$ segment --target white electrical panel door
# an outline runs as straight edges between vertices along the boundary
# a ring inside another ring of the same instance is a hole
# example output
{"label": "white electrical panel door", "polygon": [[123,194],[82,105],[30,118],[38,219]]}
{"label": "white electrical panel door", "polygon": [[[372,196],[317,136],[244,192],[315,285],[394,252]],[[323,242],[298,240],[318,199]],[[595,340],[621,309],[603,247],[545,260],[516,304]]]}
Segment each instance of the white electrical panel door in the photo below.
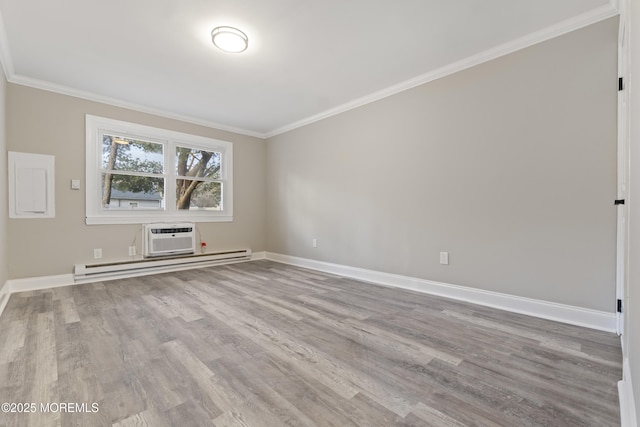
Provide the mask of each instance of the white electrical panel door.
{"label": "white electrical panel door", "polygon": [[55,214],[54,193],[54,183],[55,160],[54,156],[26,153],[8,152],[9,208],[9,218],[53,218]]}

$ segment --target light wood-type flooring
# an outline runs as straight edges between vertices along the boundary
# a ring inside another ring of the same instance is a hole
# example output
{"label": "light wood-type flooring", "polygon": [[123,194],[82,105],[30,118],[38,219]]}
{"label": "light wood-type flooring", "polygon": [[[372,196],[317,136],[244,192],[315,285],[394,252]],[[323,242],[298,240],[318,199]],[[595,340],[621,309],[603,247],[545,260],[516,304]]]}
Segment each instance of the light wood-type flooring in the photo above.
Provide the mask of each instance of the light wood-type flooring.
{"label": "light wood-type flooring", "polygon": [[617,335],[553,322],[418,293],[379,286],[268,261],[253,262],[14,294],[0,319],[0,402],[37,405],[32,413],[0,413],[0,426],[341,426],[615,426],[620,424],[616,382],[621,378],[621,352]]}

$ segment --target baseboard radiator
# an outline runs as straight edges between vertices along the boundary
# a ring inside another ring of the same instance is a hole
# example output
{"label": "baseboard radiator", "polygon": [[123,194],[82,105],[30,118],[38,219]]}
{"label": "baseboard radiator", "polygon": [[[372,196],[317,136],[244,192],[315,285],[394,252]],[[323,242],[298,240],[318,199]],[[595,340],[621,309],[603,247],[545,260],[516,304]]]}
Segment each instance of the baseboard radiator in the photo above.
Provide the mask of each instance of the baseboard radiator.
{"label": "baseboard radiator", "polygon": [[251,260],[251,249],[225,251],[177,256],[160,257],[91,264],[76,264],[74,268],[74,283],[84,283],[153,274],[165,272],[196,268],[247,261]]}

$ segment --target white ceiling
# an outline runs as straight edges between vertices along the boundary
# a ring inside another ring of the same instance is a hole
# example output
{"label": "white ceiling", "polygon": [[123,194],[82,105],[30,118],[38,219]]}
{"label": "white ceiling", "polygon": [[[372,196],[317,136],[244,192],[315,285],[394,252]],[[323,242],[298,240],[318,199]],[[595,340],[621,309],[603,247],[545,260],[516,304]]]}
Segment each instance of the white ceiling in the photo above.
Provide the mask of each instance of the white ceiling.
{"label": "white ceiling", "polygon": [[[320,1],[288,0],[0,0],[0,11],[6,36],[0,34],[0,57],[9,81],[133,108],[257,136],[269,136],[382,97],[616,14],[616,8],[607,0],[324,0]],[[248,50],[239,55],[218,51],[211,43],[210,31],[219,24],[240,27],[250,38]]]}

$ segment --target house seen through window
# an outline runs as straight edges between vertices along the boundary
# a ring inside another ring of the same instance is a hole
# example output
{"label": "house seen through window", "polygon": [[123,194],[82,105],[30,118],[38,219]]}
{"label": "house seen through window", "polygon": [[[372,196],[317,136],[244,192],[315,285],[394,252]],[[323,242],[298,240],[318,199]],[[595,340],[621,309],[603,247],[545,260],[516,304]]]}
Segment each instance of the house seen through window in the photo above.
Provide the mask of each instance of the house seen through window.
{"label": "house seen through window", "polygon": [[232,145],[227,142],[91,116],[87,116],[87,223],[128,223],[172,220],[227,221],[231,219],[231,159]]}

